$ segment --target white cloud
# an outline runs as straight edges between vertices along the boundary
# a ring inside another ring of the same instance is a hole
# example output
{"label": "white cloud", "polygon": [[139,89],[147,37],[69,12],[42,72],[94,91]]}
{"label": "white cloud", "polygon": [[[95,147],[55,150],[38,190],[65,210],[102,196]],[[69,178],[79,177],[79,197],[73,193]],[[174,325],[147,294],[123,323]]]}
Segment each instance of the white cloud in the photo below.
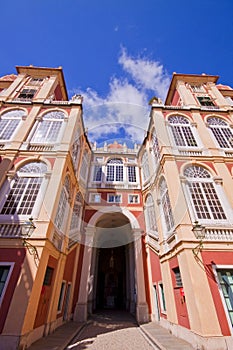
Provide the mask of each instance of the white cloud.
{"label": "white cloud", "polygon": [[149,118],[149,109],[148,102],[152,96],[156,95],[164,99],[168,86],[169,80],[168,76],[164,70],[162,65],[155,61],[152,61],[145,58],[133,58],[128,55],[125,48],[122,48],[118,61],[122,68],[122,77],[110,78],[109,91],[106,97],[100,96],[97,91],[88,88],[85,92],[81,92],[84,98],[84,121],[85,125],[88,129],[88,134],[91,141],[97,141],[104,139],[109,140],[117,136],[122,137],[122,126],[124,129],[124,136],[126,143],[130,140],[133,142],[141,143],[144,137],[148,126]]}

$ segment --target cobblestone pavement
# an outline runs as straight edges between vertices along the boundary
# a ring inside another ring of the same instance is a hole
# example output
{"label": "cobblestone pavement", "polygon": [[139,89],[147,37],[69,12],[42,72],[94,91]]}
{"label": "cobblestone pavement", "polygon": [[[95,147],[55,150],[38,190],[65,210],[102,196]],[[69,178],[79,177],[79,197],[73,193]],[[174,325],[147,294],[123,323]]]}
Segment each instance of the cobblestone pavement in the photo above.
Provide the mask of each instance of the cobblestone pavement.
{"label": "cobblestone pavement", "polygon": [[69,350],[85,350],[83,349],[102,350],[151,350],[156,348],[143,334],[132,316],[126,313],[118,311],[119,312],[108,311],[110,312],[105,312],[94,315],[87,326],[83,328],[81,332],[75,337],[66,349]]}

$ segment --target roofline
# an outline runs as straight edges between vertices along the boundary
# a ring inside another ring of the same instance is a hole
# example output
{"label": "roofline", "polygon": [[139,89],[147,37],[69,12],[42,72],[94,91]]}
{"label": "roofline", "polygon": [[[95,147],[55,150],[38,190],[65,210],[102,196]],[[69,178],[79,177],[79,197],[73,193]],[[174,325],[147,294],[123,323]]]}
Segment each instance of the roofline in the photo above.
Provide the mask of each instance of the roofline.
{"label": "roofline", "polygon": [[62,92],[62,94],[64,94],[66,100],[68,100],[68,96],[62,67],[61,66],[57,68],[40,67],[36,67],[31,65],[29,66],[16,66],[17,73],[19,74],[23,73],[24,74],[35,74],[35,76],[40,76],[57,75],[60,85]]}
{"label": "roofline", "polygon": [[198,83],[211,82],[216,83],[219,78],[219,76],[215,75],[208,75],[203,73],[201,74],[185,74],[173,73],[172,79],[170,84],[165,102],[165,105],[169,105],[171,103],[175,90],[177,81],[179,80],[191,83]]}

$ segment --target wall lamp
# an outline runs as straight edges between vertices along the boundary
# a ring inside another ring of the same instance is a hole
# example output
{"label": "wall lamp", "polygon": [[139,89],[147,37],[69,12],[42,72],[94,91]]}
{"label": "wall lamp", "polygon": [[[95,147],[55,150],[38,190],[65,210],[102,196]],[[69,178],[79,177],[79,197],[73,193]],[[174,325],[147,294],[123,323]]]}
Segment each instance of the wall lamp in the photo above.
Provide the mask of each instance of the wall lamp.
{"label": "wall lamp", "polygon": [[31,216],[29,219],[24,222],[21,226],[22,226],[21,235],[23,241],[23,245],[26,247],[30,254],[34,256],[35,261],[39,261],[39,257],[38,252],[35,246],[28,242],[28,238],[30,238],[32,234],[36,227],[33,221],[33,219]]}
{"label": "wall lamp", "polygon": [[192,230],[195,236],[199,241],[198,245],[194,248],[192,250],[196,258],[198,254],[202,249],[203,247],[203,240],[205,237],[205,226],[202,225],[197,222],[199,221],[195,221],[193,226]]}

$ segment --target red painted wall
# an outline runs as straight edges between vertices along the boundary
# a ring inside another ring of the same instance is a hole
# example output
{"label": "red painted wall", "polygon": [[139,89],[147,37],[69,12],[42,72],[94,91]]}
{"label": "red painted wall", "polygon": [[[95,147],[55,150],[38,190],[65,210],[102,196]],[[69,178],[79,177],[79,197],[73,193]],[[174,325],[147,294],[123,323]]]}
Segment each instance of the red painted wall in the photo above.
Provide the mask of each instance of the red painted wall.
{"label": "red painted wall", "polygon": [[213,272],[213,265],[231,265],[233,268],[233,252],[206,251],[202,251],[201,255],[203,260],[204,266],[207,272],[207,276],[212,295],[216,310],[218,318],[222,333],[225,336],[230,336],[231,334],[227,320],[221,297],[219,291],[218,285]]}
{"label": "red painted wall", "polygon": [[189,320],[187,308],[185,300],[185,296],[181,295],[181,288],[176,286],[176,282],[175,275],[173,269],[179,267],[177,257],[173,257],[169,262],[171,275],[173,288],[174,292],[175,302],[177,314],[178,322],[178,324],[186,328],[190,329],[190,325]]}
{"label": "red painted wall", "polygon": [[0,307],[0,333],[2,332],[6,319],[12,298],[16,287],[21,270],[22,266],[26,253],[26,252],[25,248],[10,249],[6,248],[2,248],[1,250],[0,248],[0,262],[14,262],[15,264],[12,271],[9,282],[7,286],[6,292],[5,292],[3,301]]}

